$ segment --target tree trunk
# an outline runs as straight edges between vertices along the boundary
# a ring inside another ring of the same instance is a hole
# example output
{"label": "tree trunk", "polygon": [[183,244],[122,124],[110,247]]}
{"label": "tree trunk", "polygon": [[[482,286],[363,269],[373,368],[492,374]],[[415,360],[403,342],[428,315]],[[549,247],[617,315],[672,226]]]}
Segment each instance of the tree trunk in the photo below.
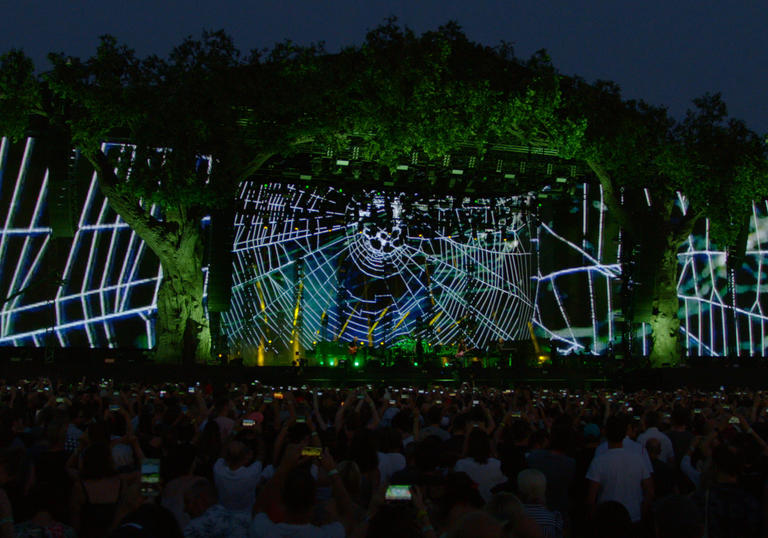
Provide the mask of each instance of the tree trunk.
{"label": "tree trunk", "polygon": [[174,363],[206,362],[210,357],[211,349],[211,333],[203,302],[204,282],[204,275],[202,271],[203,255],[202,237],[197,222],[183,223],[184,229],[175,245],[149,245],[156,252],[160,252],[160,258],[163,271],[163,278],[158,292],[157,307],[155,359],[159,362]]}
{"label": "tree trunk", "polygon": [[652,331],[652,347],[650,355],[650,362],[653,367],[658,367],[666,363],[674,365],[680,361],[680,352],[679,337],[680,319],[678,315],[679,303],[677,288],[678,262],[677,258],[678,244],[673,241],[668,241],[661,258],[656,274],[653,302],[653,309],[650,320],[650,324]]}

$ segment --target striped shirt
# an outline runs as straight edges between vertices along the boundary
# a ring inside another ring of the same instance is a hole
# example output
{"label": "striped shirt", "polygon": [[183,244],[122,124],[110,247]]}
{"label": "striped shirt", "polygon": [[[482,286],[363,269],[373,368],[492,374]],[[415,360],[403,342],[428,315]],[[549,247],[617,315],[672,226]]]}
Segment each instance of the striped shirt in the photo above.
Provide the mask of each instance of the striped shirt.
{"label": "striped shirt", "polygon": [[545,506],[538,504],[524,504],[523,507],[526,515],[536,522],[545,538],[563,538],[563,518],[559,511],[550,511]]}

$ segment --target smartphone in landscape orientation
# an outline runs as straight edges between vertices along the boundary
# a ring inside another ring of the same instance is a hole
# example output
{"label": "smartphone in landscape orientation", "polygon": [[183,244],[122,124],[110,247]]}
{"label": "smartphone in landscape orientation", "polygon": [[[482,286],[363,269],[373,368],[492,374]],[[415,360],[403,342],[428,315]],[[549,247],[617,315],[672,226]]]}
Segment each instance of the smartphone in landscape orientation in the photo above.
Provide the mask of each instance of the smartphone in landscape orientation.
{"label": "smartphone in landscape orientation", "polygon": [[110,404],[109,406],[109,410],[112,412],[116,412],[120,410],[120,406],[116,404]]}
{"label": "smartphone in landscape orientation", "polygon": [[160,492],[160,477],[159,473],[160,459],[148,458],[142,461],[141,470],[141,494],[148,497],[156,497]]}
{"label": "smartphone in landscape orientation", "polygon": [[188,389],[188,393],[191,394],[195,393],[195,387],[193,386],[189,386]]}
{"label": "smartphone in landscape orientation", "polygon": [[255,420],[253,419],[243,419],[242,422],[243,427],[245,428],[249,428],[254,427],[255,423]]}
{"label": "smartphone in landscape orientation", "polygon": [[275,392],[274,395],[274,399],[282,400],[284,397],[283,393],[281,392]]}
{"label": "smartphone in landscape orientation", "polygon": [[301,454],[302,456],[317,457],[321,455],[322,451],[322,447],[310,446],[306,446],[302,449]]}
{"label": "smartphone in landscape orientation", "polygon": [[385,495],[385,500],[390,501],[409,501],[413,498],[410,490],[410,486],[406,485],[388,485]]}

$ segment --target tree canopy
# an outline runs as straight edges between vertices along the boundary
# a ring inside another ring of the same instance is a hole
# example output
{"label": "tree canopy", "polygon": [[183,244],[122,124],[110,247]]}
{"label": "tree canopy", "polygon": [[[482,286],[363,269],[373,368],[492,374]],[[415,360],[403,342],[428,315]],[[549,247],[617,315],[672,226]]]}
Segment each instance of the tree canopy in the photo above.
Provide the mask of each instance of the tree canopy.
{"label": "tree canopy", "polygon": [[[205,338],[207,328],[202,303],[202,245],[200,218],[231,201],[236,187],[276,155],[286,155],[310,144],[340,149],[359,139],[368,159],[392,168],[404,157],[418,151],[430,159],[440,158],[460,145],[473,145],[481,157],[492,144],[519,144],[554,149],[562,158],[578,158],[589,164],[603,187],[609,209],[635,241],[649,241],[648,221],[656,223],[650,242],[661,250],[679,247],[679,240],[702,216],[711,218],[714,239],[725,246],[738,244],[751,199],[768,195],[765,142],[740,121],[729,119],[720,95],[704,95],[682,121],[673,121],[664,108],[623,98],[615,83],[560,76],[543,51],[524,61],[515,58],[509,46],[490,47],[470,41],[455,23],[418,35],[391,20],[369,32],[364,42],[330,55],[321,44],[301,46],[288,42],[243,56],[224,32],[205,32],[200,39],[187,38],[166,57],[152,55],[142,58],[110,36],[103,36],[94,56],[84,60],[61,54],[50,54],[50,69],[39,74],[22,51],[12,50],[0,56],[0,132],[17,139],[31,131],[65,139],[87,157],[99,173],[99,183],[110,204],[160,258],[166,282],[178,281],[159,307],[168,324],[174,316],[183,318],[179,325],[159,327],[161,331],[176,331],[177,339],[168,341],[168,354],[184,338]],[[687,196],[691,210],[683,216],[673,207],[677,191]],[[649,207],[641,196],[620,197],[621,190],[632,194],[648,187],[657,202]],[[187,284],[197,290],[193,301],[172,303]],[[198,345],[196,353],[200,359],[207,351]],[[105,142],[125,142],[119,146],[104,146]]]}

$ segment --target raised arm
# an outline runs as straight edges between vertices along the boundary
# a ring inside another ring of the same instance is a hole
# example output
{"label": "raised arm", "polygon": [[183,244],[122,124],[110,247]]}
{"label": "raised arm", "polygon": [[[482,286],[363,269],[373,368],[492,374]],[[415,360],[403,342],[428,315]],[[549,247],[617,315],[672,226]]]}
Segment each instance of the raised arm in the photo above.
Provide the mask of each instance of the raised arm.
{"label": "raised arm", "polygon": [[327,431],[327,425],[324,420],[320,411],[319,407],[317,391],[313,390],[312,392],[313,396],[313,413],[318,425],[323,432]]}

